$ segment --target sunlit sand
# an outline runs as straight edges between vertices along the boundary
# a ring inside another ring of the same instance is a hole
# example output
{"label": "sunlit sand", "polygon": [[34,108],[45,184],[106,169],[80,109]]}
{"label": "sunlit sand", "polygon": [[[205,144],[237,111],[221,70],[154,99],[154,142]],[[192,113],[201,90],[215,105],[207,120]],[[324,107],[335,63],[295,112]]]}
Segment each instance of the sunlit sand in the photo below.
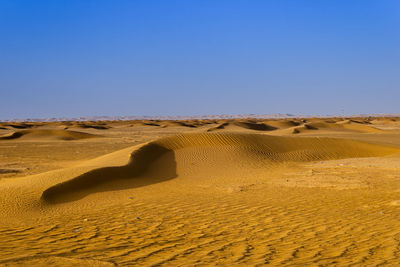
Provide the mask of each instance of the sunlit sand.
{"label": "sunlit sand", "polygon": [[317,118],[313,119],[140,121],[17,123],[0,123],[0,266],[104,266],[157,265],[178,266],[213,265],[236,266],[273,264],[286,266],[299,265],[356,265],[399,264],[400,213],[400,118]]}

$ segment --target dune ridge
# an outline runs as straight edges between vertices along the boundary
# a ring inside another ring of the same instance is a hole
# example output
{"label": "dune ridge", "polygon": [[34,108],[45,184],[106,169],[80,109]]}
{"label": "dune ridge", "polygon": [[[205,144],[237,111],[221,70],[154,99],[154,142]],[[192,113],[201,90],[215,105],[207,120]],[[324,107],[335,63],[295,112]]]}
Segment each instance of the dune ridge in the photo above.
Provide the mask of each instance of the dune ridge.
{"label": "dune ridge", "polygon": [[[135,182],[128,187],[137,187],[160,182],[174,178],[180,175],[187,175],[193,167],[188,162],[203,164],[200,169],[206,174],[214,172],[222,166],[227,167],[221,171],[232,172],[237,162],[249,163],[248,168],[256,166],[267,169],[274,163],[287,162],[301,162],[359,157],[383,156],[399,152],[400,150],[395,148],[349,140],[330,138],[318,138],[280,137],[256,134],[214,133],[191,133],[162,138],[145,144],[131,153],[129,162],[124,166],[99,168],[62,183],[54,185],[43,192],[42,199],[48,202],[64,202],[79,199],[90,193],[89,191],[107,184],[107,186],[99,191],[124,188],[112,184],[122,180]],[[153,171],[152,177],[145,174],[148,170]]]}

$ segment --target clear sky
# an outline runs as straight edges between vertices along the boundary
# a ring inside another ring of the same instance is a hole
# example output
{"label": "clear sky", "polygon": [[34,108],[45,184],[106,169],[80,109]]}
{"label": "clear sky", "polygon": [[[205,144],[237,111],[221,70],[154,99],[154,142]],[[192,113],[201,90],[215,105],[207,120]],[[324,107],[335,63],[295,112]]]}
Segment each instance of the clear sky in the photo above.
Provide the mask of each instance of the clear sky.
{"label": "clear sky", "polygon": [[210,0],[135,0],[126,1],[110,0],[48,0],[0,0],[0,119],[21,118],[93,116],[98,115],[184,115],[270,113],[316,114],[337,114],[344,110],[346,114],[363,113],[400,113],[400,0],[394,0]]}

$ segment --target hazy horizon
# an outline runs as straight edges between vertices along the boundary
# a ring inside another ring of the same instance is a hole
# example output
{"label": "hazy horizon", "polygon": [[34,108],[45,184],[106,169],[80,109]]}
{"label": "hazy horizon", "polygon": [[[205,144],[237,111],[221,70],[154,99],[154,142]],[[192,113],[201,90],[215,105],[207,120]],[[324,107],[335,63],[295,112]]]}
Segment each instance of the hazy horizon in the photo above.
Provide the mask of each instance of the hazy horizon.
{"label": "hazy horizon", "polygon": [[0,95],[3,101],[0,106],[0,119],[96,116],[165,116],[213,114],[273,114],[280,113],[303,114],[356,114],[399,113],[398,102],[400,95],[400,2],[392,0],[376,1],[123,1],[9,1],[0,1]]}

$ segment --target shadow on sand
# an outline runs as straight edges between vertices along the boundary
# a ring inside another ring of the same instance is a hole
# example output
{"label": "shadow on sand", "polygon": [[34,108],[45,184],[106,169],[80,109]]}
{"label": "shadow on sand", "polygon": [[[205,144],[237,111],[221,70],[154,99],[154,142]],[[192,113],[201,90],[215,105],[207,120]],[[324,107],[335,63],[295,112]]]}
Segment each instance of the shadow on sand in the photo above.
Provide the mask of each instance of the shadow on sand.
{"label": "shadow on sand", "polygon": [[51,203],[62,203],[79,200],[92,193],[120,190],[145,186],[161,182],[172,179],[176,177],[176,164],[174,151],[167,149],[162,146],[155,144],[148,144],[135,151],[131,155],[130,161],[127,165],[118,167],[106,167],[92,170],[68,181],[55,185],[45,190],[42,194],[42,200]]}

